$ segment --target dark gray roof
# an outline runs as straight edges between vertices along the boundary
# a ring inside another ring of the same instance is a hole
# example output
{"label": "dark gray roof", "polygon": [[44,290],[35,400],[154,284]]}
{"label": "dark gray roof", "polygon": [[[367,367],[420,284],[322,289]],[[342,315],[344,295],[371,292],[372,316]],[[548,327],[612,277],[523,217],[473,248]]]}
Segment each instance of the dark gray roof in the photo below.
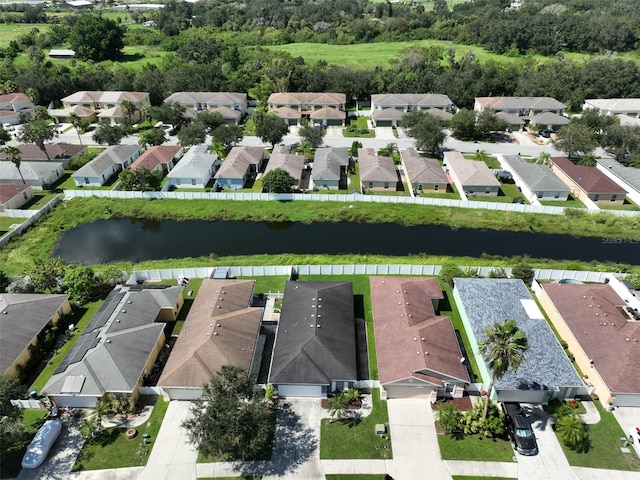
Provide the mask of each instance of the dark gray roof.
{"label": "dark gray roof", "polygon": [[327,385],[333,380],[356,380],[357,375],[353,294],[351,282],[303,282],[289,281],[286,285],[268,382],[276,384],[314,384]]}
{"label": "dark gray roof", "polygon": [[92,177],[99,176],[115,164],[124,164],[124,162],[136,153],[141,151],[142,147],[138,145],[116,145],[108,148],[82,167],[72,174],[72,177]]}
{"label": "dark gray roof", "polygon": [[45,327],[56,313],[68,299],[68,295],[54,294],[0,294],[0,373],[6,372],[35,338]]}
{"label": "dark gray roof", "polygon": [[618,179],[617,183],[624,185],[625,184],[639,192],[640,192],[640,169],[623,165],[615,160],[607,158],[608,159],[598,159],[596,160],[599,165],[601,170],[608,170]]}
{"label": "dark gray roof", "polygon": [[550,192],[571,192],[570,188],[555,175],[550,168],[545,165],[540,164],[528,163],[518,155],[504,155],[503,158],[506,164],[506,167],[517,174],[533,192],[543,191]]}
{"label": "dark gray roof", "polygon": [[340,179],[341,167],[349,165],[349,159],[348,148],[319,148],[315,151],[312,175],[313,181],[330,180],[339,181]]}
{"label": "dark gray roof", "polygon": [[495,385],[499,388],[516,389],[542,388],[551,390],[557,386],[581,386],[582,382],[523,282],[517,279],[483,279],[455,278],[455,288],[463,304],[458,307],[464,310],[472,331],[467,331],[468,336],[475,337],[473,344],[485,338],[484,329],[496,323],[501,323],[508,319],[514,320],[518,326],[527,336],[529,348],[525,354],[525,358],[516,374],[511,370]]}

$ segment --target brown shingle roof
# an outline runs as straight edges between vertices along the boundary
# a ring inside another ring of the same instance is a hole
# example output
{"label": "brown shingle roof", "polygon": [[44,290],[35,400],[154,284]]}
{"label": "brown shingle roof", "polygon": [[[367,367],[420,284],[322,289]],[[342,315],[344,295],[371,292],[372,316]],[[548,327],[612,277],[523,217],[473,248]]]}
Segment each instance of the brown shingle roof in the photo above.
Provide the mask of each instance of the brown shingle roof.
{"label": "brown shingle roof", "polygon": [[217,280],[205,279],[202,284],[186,319],[175,345],[158,382],[160,386],[202,387],[224,365],[235,365],[248,370],[251,364],[262,319],[263,308],[249,307],[253,291],[255,280]]}
{"label": "brown shingle roof", "polygon": [[171,163],[171,161],[181,150],[181,146],[165,145],[155,146],[150,147],[139,157],[131,164],[131,171],[141,167],[146,167],[152,172],[158,165]]}
{"label": "brown shingle roof", "polygon": [[593,365],[612,393],[640,393],[640,330],[640,321],[629,321],[617,307],[625,303],[608,284],[584,284],[580,285],[564,284],[543,284],[542,287],[548,295],[559,313],[588,357],[593,360]]}
{"label": "brown shingle roof", "polygon": [[251,165],[259,166],[264,156],[264,147],[257,147],[237,146],[233,147],[219,169],[214,178],[242,178],[247,172]]}
{"label": "brown shingle roof", "polygon": [[436,278],[415,277],[370,277],[370,288],[380,383],[386,384],[410,377],[419,378],[429,382],[440,384],[443,377],[450,377],[469,383],[467,370],[460,360],[462,356],[455,333],[449,318],[436,315],[432,300],[444,298]]}
{"label": "brown shingle roof", "polygon": [[[52,160],[59,159],[69,159],[85,151],[88,147],[81,145],[70,144],[62,143],[56,144],[45,144],[45,148]],[[47,158],[44,152],[35,144],[23,144],[17,146],[21,156],[22,161],[46,161]],[[0,153],[0,159],[5,159],[6,157],[5,153]]]}
{"label": "brown shingle roof", "polygon": [[565,157],[554,157],[550,160],[568,176],[583,190],[587,193],[626,195],[626,191],[595,167],[576,165],[572,161]]}
{"label": "brown shingle roof", "polygon": [[0,205],[3,205],[12,199],[19,195],[24,191],[30,188],[30,185],[24,184],[16,184],[0,183]]}

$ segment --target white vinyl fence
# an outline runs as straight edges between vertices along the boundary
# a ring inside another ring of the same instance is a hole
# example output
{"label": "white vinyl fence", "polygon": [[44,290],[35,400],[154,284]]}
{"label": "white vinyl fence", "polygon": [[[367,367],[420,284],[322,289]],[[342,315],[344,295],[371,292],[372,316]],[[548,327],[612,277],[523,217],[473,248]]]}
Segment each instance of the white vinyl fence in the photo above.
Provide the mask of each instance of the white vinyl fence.
{"label": "white vinyl fence", "polygon": [[56,205],[62,201],[62,196],[57,195],[39,210],[4,210],[8,217],[17,218],[27,218],[21,224],[0,238],[0,248],[2,248],[8,244],[11,239],[23,233],[27,229],[34,224],[43,216],[47,213]]}

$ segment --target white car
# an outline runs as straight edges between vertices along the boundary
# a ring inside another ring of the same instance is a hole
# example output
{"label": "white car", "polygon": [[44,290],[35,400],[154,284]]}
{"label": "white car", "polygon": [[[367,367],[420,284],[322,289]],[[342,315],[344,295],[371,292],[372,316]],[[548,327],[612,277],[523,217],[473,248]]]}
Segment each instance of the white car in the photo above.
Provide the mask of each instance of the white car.
{"label": "white car", "polygon": [[629,441],[635,450],[639,458],[640,456],[640,427],[635,427],[637,428],[632,428],[629,433]]}
{"label": "white car", "polygon": [[2,124],[3,129],[7,131],[12,131],[16,128],[14,126],[8,123],[3,123],[5,124]]}

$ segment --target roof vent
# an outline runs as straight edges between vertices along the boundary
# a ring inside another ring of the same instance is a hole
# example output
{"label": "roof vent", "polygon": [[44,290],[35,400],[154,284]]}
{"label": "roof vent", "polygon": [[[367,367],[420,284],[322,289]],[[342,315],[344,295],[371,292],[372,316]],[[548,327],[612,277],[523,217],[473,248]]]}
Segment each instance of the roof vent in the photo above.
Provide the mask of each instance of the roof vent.
{"label": "roof vent", "polygon": [[222,324],[218,323],[217,322],[216,327],[221,327],[221,325]]}
{"label": "roof vent", "polygon": [[319,303],[321,300],[322,302],[322,298],[318,298]]}
{"label": "roof vent", "polygon": [[408,315],[409,318],[413,318],[413,315],[411,314]]}
{"label": "roof vent", "polygon": [[407,294],[407,291],[406,290],[402,291],[406,294]]}
{"label": "roof vent", "polygon": [[426,351],[425,350],[424,355],[428,355],[430,354]]}
{"label": "roof vent", "polygon": [[627,337],[626,336],[625,341],[629,342],[631,340],[629,339],[631,338]]}
{"label": "roof vent", "polygon": [[400,317],[403,318],[404,316],[404,314],[400,314]]}
{"label": "roof vent", "polygon": [[120,319],[116,319],[116,321],[115,319],[116,323],[120,323],[121,322]]}
{"label": "roof vent", "polygon": [[594,313],[596,314],[594,315],[599,316],[599,313],[597,312]]}
{"label": "roof vent", "polygon": [[126,313],[126,309],[125,311],[123,308],[122,313]]}
{"label": "roof vent", "polygon": [[414,339],[412,340],[417,341],[417,338],[415,337],[412,338]]}
{"label": "roof vent", "polygon": [[408,302],[405,303],[406,305],[410,305],[410,303]]}
{"label": "roof vent", "polygon": [[318,313],[317,318],[321,318],[322,316],[323,315],[319,314]]}
{"label": "roof vent", "polygon": [[218,332],[214,332],[213,334],[214,336],[218,336],[220,334]]}
{"label": "roof vent", "polygon": [[211,327],[213,327],[213,324],[208,325]]}
{"label": "roof vent", "polygon": [[396,290],[396,293],[400,293],[400,291],[398,290]]}
{"label": "roof vent", "polygon": [[217,308],[220,309],[222,308],[221,305],[217,305]]}
{"label": "roof vent", "polygon": [[402,302],[398,302],[399,305],[402,305]]}
{"label": "roof vent", "polygon": [[611,326],[615,326],[615,323],[611,322]]}
{"label": "roof vent", "polygon": [[312,297],[312,301],[315,301],[316,300],[315,296],[313,299]]}
{"label": "roof vent", "polygon": [[[108,338],[105,342],[105,343],[109,343],[110,345],[111,341],[110,338],[109,340]],[[628,339],[627,340],[628,342]]]}
{"label": "roof vent", "polygon": [[586,299],[587,298],[586,295],[583,295],[583,299]]}
{"label": "roof vent", "polygon": [[314,326],[314,324],[310,324],[310,327],[313,328]]}
{"label": "roof vent", "polygon": [[420,352],[418,351],[415,353],[418,355],[420,355]]}
{"label": "roof vent", "polygon": [[424,337],[421,338],[422,341],[426,341],[426,338]]}
{"label": "roof vent", "polygon": [[317,327],[318,328],[320,328],[322,326],[318,324]]}
{"label": "roof vent", "polygon": [[130,300],[126,303],[131,304],[132,304],[132,301]]}
{"label": "roof vent", "polygon": [[210,336],[210,332],[207,332],[206,335],[209,336]]}

